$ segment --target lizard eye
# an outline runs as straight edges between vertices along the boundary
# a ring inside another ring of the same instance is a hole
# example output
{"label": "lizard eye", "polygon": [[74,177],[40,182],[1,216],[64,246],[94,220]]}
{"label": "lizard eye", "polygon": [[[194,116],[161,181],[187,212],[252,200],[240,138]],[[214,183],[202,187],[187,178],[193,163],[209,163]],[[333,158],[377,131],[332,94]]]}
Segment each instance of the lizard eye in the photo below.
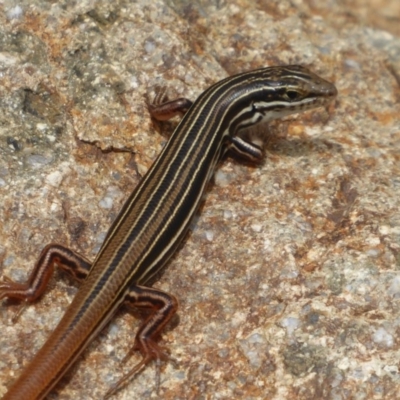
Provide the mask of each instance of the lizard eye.
{"label": "lizard eye", "polygon": [[300,98],[300,93],[292,89],[288,90],[287,90],[285,94],[288,99],[289,100],[294,101],[292,100],[296,100]]}

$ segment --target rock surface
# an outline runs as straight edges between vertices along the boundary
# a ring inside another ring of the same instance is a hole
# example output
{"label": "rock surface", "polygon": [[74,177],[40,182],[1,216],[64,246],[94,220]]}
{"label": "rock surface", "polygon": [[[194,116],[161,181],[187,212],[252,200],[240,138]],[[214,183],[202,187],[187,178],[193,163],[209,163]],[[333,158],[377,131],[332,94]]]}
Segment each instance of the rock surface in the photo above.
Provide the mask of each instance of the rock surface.
{"label": "rock surface", "polygon": [[[117,394],[114,399],[150,398],[177,399],[399,399],[400,275],[400,88],[400,4],[397,0],[341,2],[291,1],[192,1],[33,1],[3,1],[0,5],[0,222],[0,273],[22,282],[27,276],[45,243],[60,242],[93,259],[123,202],[157,156],[166,140],[159,132],[172,130],[175,122],[159,125],[150,120],[145,104],[164,86],[170,98],[183,96],[194,99],[212,83],[234,73],[267,65],[302,64],[335,83],[340,93],[334,106],[272,123],[266,161],[260,166],[249,166],[231,158],[222,162],[189,237],[154,286],[176,295],[181,303],[178,315],[163,335],[162,342],[179,362],[162,368],[160,395],[156,395],[153,365]],[[43,300],[26,309],[15,325],[11,320],[19,305],[5,301],[0,309],[0,397],[44,342],[76,293],[77,286],[58,272]],[[115,381],[139,359],[135,356],[125,365],[119,364],[132,345],[140,319],[121,312],[92,344],[49,399],[99,399]]]}

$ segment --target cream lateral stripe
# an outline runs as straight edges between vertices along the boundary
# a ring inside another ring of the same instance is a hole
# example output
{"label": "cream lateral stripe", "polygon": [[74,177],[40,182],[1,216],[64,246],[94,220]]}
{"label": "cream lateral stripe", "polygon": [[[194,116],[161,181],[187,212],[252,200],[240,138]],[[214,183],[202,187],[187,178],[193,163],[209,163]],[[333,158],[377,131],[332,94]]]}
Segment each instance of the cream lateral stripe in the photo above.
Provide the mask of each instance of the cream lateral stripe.
{"label": "cream lateral stripe", "polygon": [[[151,269],[160,262],[164,254],[166,254],[173,245],[174,243],[174,238],[171,238],[171,241],[167,244],[170,246],[165,246],[157,259],[150,265],[149,265],[144,273],[151,275]],[[182,166],[178,171],[177,178],[179,175],[181,181],[184,181],[190,188],[197,176],[197,173],[194,174],[191,179],[187,183],[186,181],[184,171],[181,171]],[[139,269],[142,261],[153,251],[153,247],[149,247],[146,253],[145,252],[138,261],[138,267],[134,270],[132,270],[131,276],[135,275]],[[156,237],[154,242],[156,242],[163,234],[170,221],[173,219],[174,215],[172,214],[169,219],[165,224]],[[220,128],[221,122],[217,126],[213,125],[214,121],[210,122],[206,120],[204,123],[203,128],[206,131],[211,124],[217,132]],[[180,237],[181,233],[192,214],[192,212],[182,224],[181,228],[176,234],[176,238]],[[204,140],[200,143],[195,143],[191,148],[199,149],[203,149],[204,145]],[[171,183],[169,192],[165,192],[164,197],[168,197],[175,186],[176,182],[171,182]],[[184,193],[180,201],[176,206],[177,209],[179,209],[184,199],[187,195],[188,189]],[[223,115],[218,121],[222,121],[230,111],[230,107],[228,106],[225,111]],[[143,226],[143,230],[149,229],[149,225],[153,224],[153,219],[149,219],[147,224]],[[208,154],[208,153],[213,145],[213,142],[210,143],[204,154]],[[198,198],[197,200],[193,202],[193,212],[196,207],[199,200]],[[204,158],[200,162],[197,171],[202,168]],[[139,281],[144,281],[143,274],[136,279]],[[154,210],[154,216],[157,215],[158,208]],[[191,154],[190,151],[187,152],[188,158]],[[245,112],[247,112],[251,109],[249,108],[245,109]],[[248,96],[248,92],[242,95],[244,96]],[[134,241],[132,245],[133,248],[136,244]],[[273,108],[275,104],[271,104],[271,108]],[[242,113],[238,113],[238,117],[240,117]],[[239,96],[235,101],[240,100]],[[285,104],[282,102],[276,103],[281,104]],[[234,87],[231,91],[237,89]],[[163,199],[158,203],[161,204]],[[232,121],[230,125],[233,123],[236,121]],[[211,116],[211,113],[207,115]],[[184,161],[182,167],[185,163]],[[203,135],[199,135],[200,137]]]}
{"label": "cream lateral stripe", "polygon": [[[216,92],[220,89],[221,84],[227,85],[230,90],[233,86],[233,84],[229,82],[231,78],[227,77],[224,81],[220,81],[220,85],[217,84],[213,91],[209,92],[209,97],[203,96],[205,99],[203,105],[200,101],[198,104],[195,103],[187,114],[187,120],[190,120],[191,115],[192,122],[189,126],[184,118],[177,127],[173,135],[177,137],[179,133],[183,132],[187,133],[180,139],[180,146],[174,151],[179,151],[184,144],[187,136],[193,128],[193,126],[196,122],[196,118],[192,117],[198,113],[201,113],[203,108],[208,104],[207,100]],[[135,202],[140,192],[136,190],[136,196],[133,196],[130,200],[130,205],[126,209],[119,219],[120,222],[114,227],[114,231],[110,233],[109,237],[113,236],[114,232],[118,230],[119,226],[125,218],[127,214],[129,214],[131,207]],[[163,158],[164,153],[169,150],[166,145],[150,170],[157,172],[158,171],[164,172],[161,168],[158,168],[160,163],[164,161]],[[143,186],[154,177],[147,173],[139,185]],[[255,71],[246,74],[247,76],[253,76]],[[164,177],[160,177],[158,182],[162,183]],[[102,247],[107,245],[108,241],[106,241]],[[220,98],[225,94],[222,91]],[[207,124],[207,119],[204,123],[205,127]],[[167,167],[171,164],[167,161]],[[97,257],[100,257],[101,249]],[[165,176],[167,171],[165,171],[163,175]],[[158,189],[159,185],[153,189]]]}
{"label": "cream lateral stripe", "polygon": [[[195,142],[189,151],[186,152],[187,156],[185,158],[182,162],[177,174],[175,175],[176,179],[170,183],[170,189],[164,193],[163,197],[158,200],[158,204],[163,204],[166,198],[170,196],[170,193],[174,188],[177,182],[175,181],[187,181],[184,179],[185,173],[182,169],[186,162],[188,162],[188,158],[192,155],[190,150],[194,149],[200,149],[204,154],[208,154],[209,150],[214,144],[212,141],[206,149],[206,151],[203,150],[204,142],[208,137],[205,133],[203,136],[201,133],[196,136],[204,139],[199,143]],[[153,193],[157,193],[158,188],[162,183],[169,171],[168,165],[171,165],[170,160],[167,160],[167,168],[161,170],[164,171],[164,175],[157,180],[160,184],[155,188],[151,188],[153,189]],[[146,222],[142,227],[142,231],[148,230],[150,225],[154,222],[154,219],[160,207],[160,205],[153,210],[153,217]],[[138,260],[137,264],[141,265],[140,264],[143,259],[154,249],[151,246],[148,251]],[[211,124],[207,119],[204,123],[202,130],[206,133]],[[182,129],[186,132],[190,131],[185,124],[182,123],[176,130]],[[221,121],[218,126],[213,126],[213,130],[217,131],[220,129]],[[173,154],[177,154],[181,149],[182,144]],[[194,178],[189,181],[188,188],[192,185]],[[222,93],[218,99],[220,102],[220,98],[227,94]],[[123,237],[122,243],[126,243],[126,237]],[[133,270],[131,275],[134,275],[139,267],[137,269]],[[164,231],[165,227],[161,232],[157,237],[160,237]],[[207,103],[200,108],[202,109],[198,112],[201,112],[204,108]],[[182,199],[176,208],[178,209],[182,202]],[[173,246],[173,237],[170,243],[170,246]],[[196,201],[194,204],[193,211],[198,202]],[[137,243],[133,242],[131,247],[134,247]],[[165,249],[164,253],[168,252],[169,247]],[[231,91],[235,89],[235,87],[230,87]],[[175,236],[179,237],[181,231]],[[183,139],[178,142],[183,144]],[[142,213],[142,215],[146,207],[144,206]],[[150,197],[148,201],[149,202],[153,199]],[[173,214],[169,219],[170,221],[173,217]],[[207,117],[211,118],[209,113]],[[184,193],[183,198],[187,195]],[[138,219],[142,216],[139,214]],[[186,218],[189,219],[191,215]],[[225,117],[226,111],[223,117]],[[182,230],[185,228],[182,226]],[[197,170],[201,169],[199,167]],[[200,163],[203,165],[203,162]],[[168,222],[165,224],[168,225]],[[129,235],[129,232],[126,234]]]}
{"label": "cream lateral stripe", "polygon": [[[147,271],[145,271],[146,274],[151,270],[154,265],[158,264],[162,258],[164,254],[168,252],[169,248],[173,245],[173,240],[171,240],[170,245],[169,247],[165,247],[163,252],[160,255],[152,264],[153,265],[148,266]],[[282,105],[286,106],[288,104],[287,103],[280,101],[282,102],[276,102],[266,103],[264,104],[269,106],[268,107],[273,109],[274,107],[278,105]],[[138,263],[140,265],[141,261],[146,258],[146,257],[153,249],[151,246],[146,253],[141,258]],[[179,237],[186,223],[186,221],[182,224],[182,228],[181,230],[177,232],[176,237]],[[209,122],[206,119],[203,126],[205,131],[208,127]],[[157,235],[156,239],[160,238],[164,232],[165,228]],[[229,111],[229,107],[227,107],[224,116],[220,119],[222,120],[224,119],[226,115]],[[249,108],[244,110],[241,114],[240,112],[237,117],[240,118],[240,117],[243,112],[247,112],[251,109]],[[202,148],[203,144],[201,142],[200,144],[196,143],[195,145],[199,147],[197,148]],[[149,221],[146,226],[143,227],[143,229],[147,229],[148,227],[147,225],[149,225],[154,221]],[[192,178],[189,182],[189,186],[191,186],[195,178]],[[139,268],[139,267],[133,271],[132,272],[131,276],[132,276],[136,273]],[[167,225],[174,216],[172,214],[166,224]],[[139,282],[143,280],[143,275],[142,275],[138,278]],[[165,197],[169,196],[170,192],[165,192],[164,198]],[[214,129],[218,131],[218,130],[221,126],[214,126]],[[232,84],[230,87],[231,90],[235,90],[235,88]],[[175,176],[179,176],[183,177],[180,175],[182,171],[178,171],[179,173]],[[209,147],[205,153],[207,153],[207,152],[212,145],[212,143],[210,143]],[[208,113],[208,117],[211,118],[212,113]],[[181,200],[177,208],[179,208],[183,200]],[[195,200],[193,209],[195,209],[195,207],[197,203]],[[207,103],[202,105],[202,110],[207,104]],[[175,182],[174,181],[171,185],[171,189],[173,187]],[[308,98],[302,101],[304,102],[308,102]],[[191,216],[188,216],[187,220],[189,220]],[[188,193],[184,193],[184,198],[187,194]],[[246,92],[245,96],[249,95]],[[231,124],[235,122],[236,121],[232,121]],[[156,215],[157,210],[156,208],[155,213]],[[190,152],[186,153],[189,155]],[[133,243],[134,247],[135,243]],[[190,127],[189,129],[186,130],[190,130]],[[302,103],[301,101],[300,104]]]}
{"label": "cream lateral stripe", "polygon": [[[168,192],[166,190],[164,197],[167,197],[171,195],[171,191],[178,185],[179,181],[184,183],[186,185],[186,189],[180,197],[180,201],[175,205],[175,209],[180,209],[182,203],[186,197],[189,190],[197,176],[200,170],[204,168],[204,163],[205,155],[199,162],[195,172],[188,181],[186,171],[179,170],[179,175],[181,179],[171,182]],[[196,199],[193,199],[193,206],[190,212],[182,223],[179,231],[177,231],[175,236],[169,241],[161,251],[159,258],[146,268],[145,274],[151,272],[152,266],[157,265],[160,260],[169,250],[174,244],[176,238],[179,238],[183,230],[184,230],[196,208],[201,198],[201,192],[200,192]],[[197,159],[196,155],[202,152],[207,155],[211,147],[216,145],[211,140],[209,146],[204,150],[203,147],[205,138],[201,143],[196,146],[192,146],[191,150],[195,150],[194,158]],[[154,245],[150,245],[145,253],[136,262],[137,267],[131,272],[130,276],[131,278],[139,271],[142,261],[154,250]],[[158,239],[163,235],[170,222],[174,218],[175,214],[173,212],[160,230],[157,230],[158,233],[152,243],[158,243]],[[152,217],[147,223],[144,229],[150,229],[149,225],[154,224],[154,220],[156,217]],[[154,212],[153,216],[156,216],[160,208],[158,207]],[[136,278],[137,282],[142,282],[142,276]],[[136,242],[134,241],[131,246],[132,248],[136,246]],[[157,218],[162,219],[163,213]],[[207,182],[204,179],[203,188]],[[129,254],[128,250],[125,257]],[[125,261],[124,257],[121,262]],[[124,237],[125,241],[128,238]]]}
{"label": "cream lateral stripe", "polygon": [[[196,198],[193,199],[193,207],[182,222],[180,229],[176,233],[176,234],[166,246],[162,249],[160,249],[159,257],[155,259],[153,263],[147,267],[145,271],[136,279],[140,282],[146,282],[148,278],[144,279],[143,276],[148,275],[152,276],[152,268],[157,265],[163,260],[164,255],[168,253],[170,249],[175,243],[175,239],[180,238],[182,233],[185,229],[189,223],[198,205],[201,200],[202,194],[200,191]],[[186,180],[185,181],[187,184],[187,189],[183,193],[183,195],[178,203],[177,208],[181,207],[185,197],[189,193],[189,188],[197,178],[200,169],[203,169],[204,161],[205,157],[203,157],[198,166],[195,172],[187,183]],[[157,242],[164,233],[166,229],[165,226],[167,226],[175,216],[175,214],[171,214],[164,227],[160,230],[155,239]],[[147,251],[142,257],[139,261],[139,266],[141,261],[147,257],[153,250],[153,247],[150,247]],[[207,179],[204,179],[202,187],[202,192],[204,189],[204,187],[207,183]],[[137,270],[136,270],[131,274],[131,278],[133,277]],[[211,165],[215,165],[214,161]],[[211,147],[212,143],[208,146]],[[207,152],[209,149],[207,147]],[[136,268],[139,269],[140,267]]]}
{"label": "cream lateral stripe", "polygon": [[[153,199],[151,193],[155,193],[163,183],[166,175],[170,172],[170,167],[171,163],[169,159],[164,162],[167,168],[163,168],[158,164],[163,161],[163,155],[168,150],[165,146],[152,169],[153,172],[161,172],[164,174],[158,177],[147,174],[143,181],[138,186],[143,187],[149,180],[156,181],[158,184],[154,187],[149,187],[148,201],[146,203],[142,208],[142,212],[138,215],[137,219],[141,218],[146,209],[147,204]],[[179,125],[173,135],[176,136],[182,132],[187,134],[179,140],[178,144],[179,144],[178,148],[170,152],[170,156],[172,156],[180,151],[185,142],[185,140],[193,127],[193,125],[197,120],[194,117],[192,124],[188,127],[183,119]],[[124,214],[119,219],[119,223],[114,227],[114,231],[110,234],[107,241],[103,245],[96,259],[100,258],[103,249],[105,249],[110,240],[123,222],[125,221],[126,215],[130,213],[140,190],[137,190],[135,196],[130,199],[129,205],[126,209]],[[158,200],[161,205],[169,193],[165,193],[163,197]],[[151,221],[150,220],[142,227],[142,231],[146,230]],[[204,123],[204,127],[202,131],[205,131],[208,126],[207,119]],[[181,179],[179,173],[181,173],[181,167],[176,175],[177,179]],[[201,112],[204,106],[208,104],[206,101],[205,104],[196,112]],[[188,157],[188,155],[183,161],[181,165],[183,166]],[[194,142],[193,146],[198,146],[198,144]],[[175,181],[170,184],[171,189]],[[120,243],[124,243],[125,237]],[[170,140],[174,139],[171,136]],[[154,210],[154,215],[157,210]],[[220,88],[217,87],[215,91]],[[223,96],[224,92],[220,95]]]}
{"label": "cream lateral stripe", "polygon": [[[176,208],[179,209],[182,203],[194,181],[197,177],[199,170],[203,168],[205,157],[203,157],[198,164],[196,171],[191,177],[187,183],[187,179],[184,179],[184,175],[182,175],[181,180],[187,184],[187,190],[183,194],[179,203]],[[176,237],[180,237],[181,234],[185,227],[189,222],[198,204],[201,199],[201,192],[193,203],[192,211],[183,222],[180,230],[176,233]],[[166,253],[167,253],[170,247],[173,246],[173,239],[171,239],[170,246],[164,248],[157,259],[149,266],[145,272],[147,275],[150,271],[151,276],[151,270],[153,266],[158,264]],[[210,142],[209,146],[207,147],[205,152],[203,149],[204,144],[202,143],[199,144],[194,148],[197,149],[197,153],[204,152],[204,154],[208,154],[212,146],[215,146],[214,142]],[[165,227],[173,218],[175,214],[172,214],[162,230],[158,234],[155,239],[159,239],[165,231]],[[143,255],[142,259],[139,260],[139,263],[148,256],[148,255],[153,249],[151,246],[148,251]],[[226,114],[230,111],[228,107],[220,121],[224,119]],[[228,129],[221,138],[221,142],[224,140],[222,139],[228,135]],[[147,281],[143,278],[142,274],[138,279],[138,281]],[[215,127],[216,132],[220,128],[220,124]],[[208,127],[206,123],[204,125],[205,129]],[[170,188],[174,187],[174,183],[172,183]],[[165,198],[170,193],[166,193]],[[205,180],[204,185],[208,182]],[[136,273],[136,269],[132,274]],[[215,165],[215,162],[212,163]]]}
{"label": "cream lateral stripe", "polygon": [[[174,135],[177,135],[181,132],[187,132],[186,136],[183,136],[179,141],[179,147],[169,154],[172,155],[178,153],[181,149],[188,135],[193,128],[193,124],[196,122],[196,118],[192,118],[192,122],[189,126],[184,119],[176,129]],[[168,173],[170,168],[171,164],[170,160],[165,160],[166,169],[161,168],[158,164],[162,158],[163,153],[161,153],[159,158],[156,162],[155,168],[160,167],[160,169],[163,173],[163,176],[159,177],[156,181],[160,183],[152,189],[153,193],[157,191],[159,187],[163,182],[163,180]],[[207,120],[211,118],[211,113],[205,117],[208,117],[204,122],[202,130],[198,132],[198,136],[203,136],[202,133],[205,132],[206,133],[209,128],[210,124]],[[208,103],[203,104],[200,102],[199,106],[193,110],[193,113],[201,113],[204,108]],[[122,222],[125,216],[125,215],[129,213],[130,209],[127,208],[125,213],[121,219]],[[189,156],[189,152],[187,152],[188,156],[182,161],[182,167]],[[132,198],[130,203],[134,204],[136,197]],[[196,142],[192,147],[202,145]],[[148,175],[148,180],[154,177],[149,175]],[[182,178],[178,175],[176,175],[178,180]],[[160,204],[164,199],[165,198],[160,198]],[[218,130],[219,126],[212,128]],[[225,93],[221,93],[221,97],[225,95]],[[146,182],[146,179],[143,183],[143,186]],[[216,102],[220,101],[220,99],[217,99]],[[142,216],[139,214],[138,219]],[[142,228],[146,229],[147,225]],[[151,201],[151,196],[148,200]],[[163,152],[166,150],[164,147]],[[181,169],[178,171],[181,172]],[[117,229],[117,226],[114,228]],[[166,197],[167,195],[163,196]]]}

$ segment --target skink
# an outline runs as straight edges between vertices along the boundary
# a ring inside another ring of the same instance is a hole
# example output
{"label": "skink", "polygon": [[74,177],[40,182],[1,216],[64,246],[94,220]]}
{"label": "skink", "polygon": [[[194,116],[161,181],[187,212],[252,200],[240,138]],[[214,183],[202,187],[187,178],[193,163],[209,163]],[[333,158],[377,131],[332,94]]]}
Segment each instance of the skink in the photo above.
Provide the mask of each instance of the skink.
{"label": "skink", "polygon": [[110,397],[152,360],[160,361],[168,358],[165,352],[156,342],[156,338],[177,310],[177,300],[171,295],[145,285],[163,266],[174,252],[187,231],[191,220],[198,207],[208,182],[218,161],[228,149],[251,161],[260,161],[263,156],[263,138],[252,134],[253,127],[269,120],[328,104],[337,94],[336,87],[300,65],[263,68],[229,77],[208,88],[193,104],[185,99],[149,107],[152,115],[162,120],[182,111],[184,116],[155,162],[129,197],[110,229],[102,246],[93,263],[63,246],[52,244],[44,248],[27,282],[22,284],[14,282],[5,277],[0,285],[0,299],[11,298],[32,302],[42,295],[56,265],[67,271],[82,284],[64,316],[47,341],[20,376],[9,388],[2,400],[36,400],[45,398],[94,337],[101,331],[122,304],[151,310],[150,315],[139,328],[133,349],[141,352],[142,360],[107,392],[106,398]]}

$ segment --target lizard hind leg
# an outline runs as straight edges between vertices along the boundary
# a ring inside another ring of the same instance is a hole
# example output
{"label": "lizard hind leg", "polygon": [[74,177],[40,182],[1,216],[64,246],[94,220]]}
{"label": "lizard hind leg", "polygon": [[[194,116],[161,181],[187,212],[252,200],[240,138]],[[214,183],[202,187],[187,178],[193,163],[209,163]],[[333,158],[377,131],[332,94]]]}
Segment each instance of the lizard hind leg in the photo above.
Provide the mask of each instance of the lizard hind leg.
{"label": "lizard hind leg", "polygon": [[157,340],[162,330],[171,319],[176,312],[178,307],[177,299],[173,296],[160,290],[142,286],[132,285],[125,296],[124,304],[131,308],[138,308],[150,310],[150,314],[141,325],[136,335],[134,345],[124,358],[122,362],[126,362],[136,350],[142,354],[142,360],[138,363],[116,383],[110,389],[106,394],[104,399],[108,399],[127,384],[131,378],[143,370],[153,359],[156,363],[156,391],[159,392],[160,382],[160,371],[161,361],[174,361],[168,354],[165,349],[158,344]]}

